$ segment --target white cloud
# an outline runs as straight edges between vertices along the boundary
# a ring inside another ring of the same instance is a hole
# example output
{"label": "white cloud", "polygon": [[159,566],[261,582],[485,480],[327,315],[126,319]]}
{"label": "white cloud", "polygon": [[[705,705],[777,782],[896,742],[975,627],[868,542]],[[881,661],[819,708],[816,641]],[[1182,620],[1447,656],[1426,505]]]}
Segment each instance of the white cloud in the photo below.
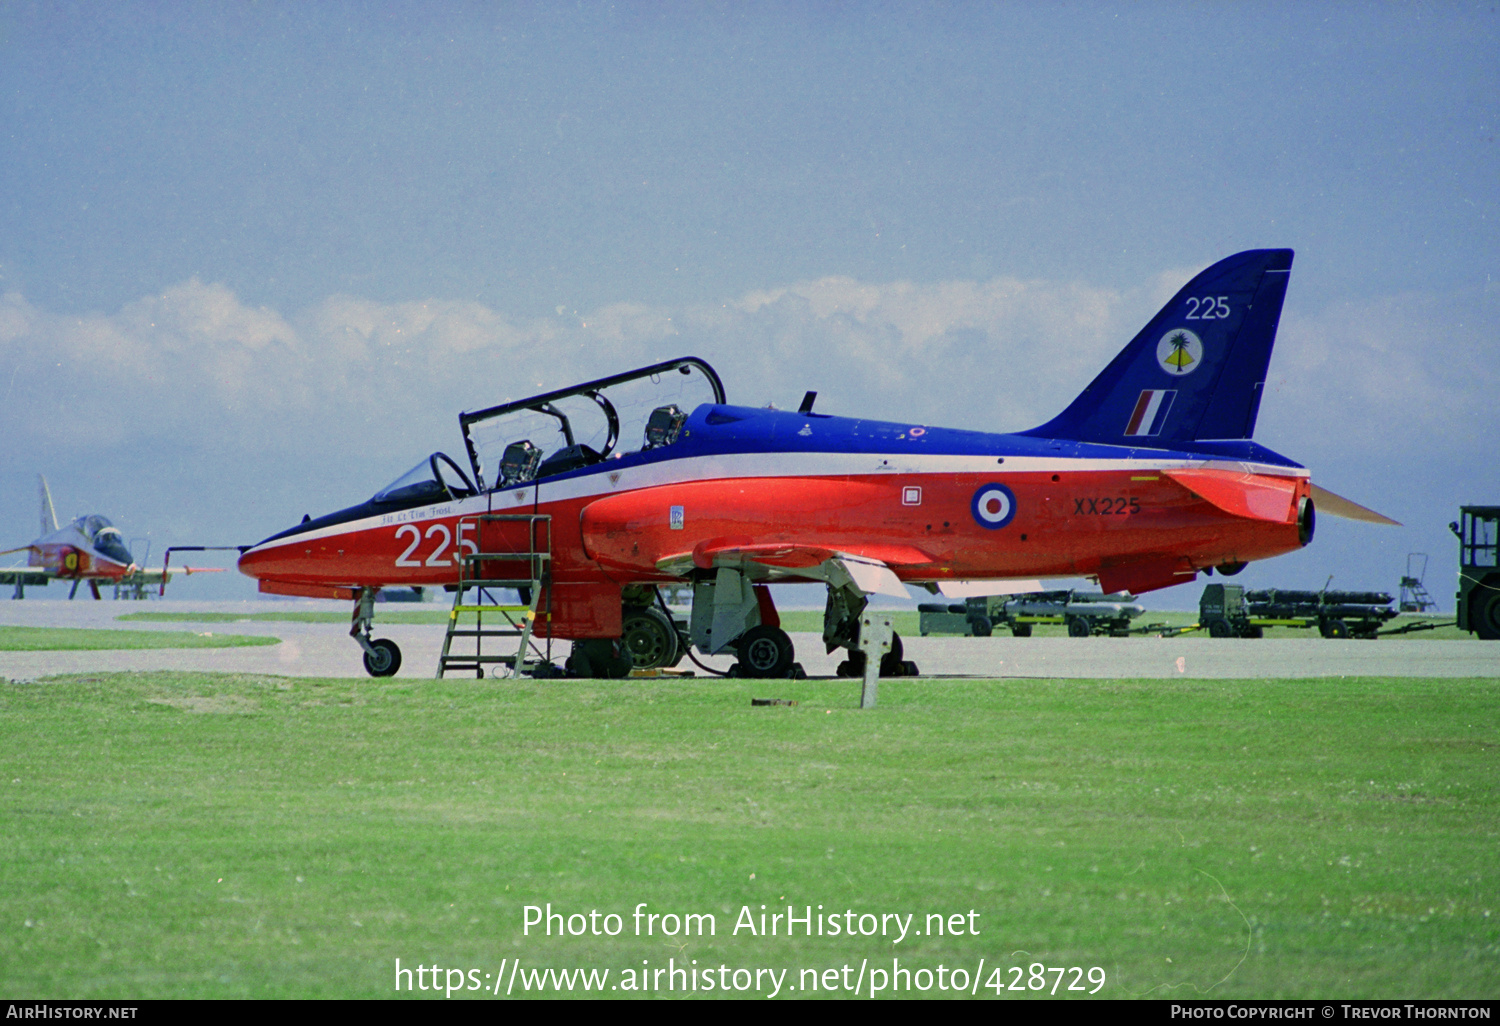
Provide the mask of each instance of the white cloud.
{"label": "white cloud", "polygon": [[1496,347],[1494,316],[1472,297],[1398,295],[1361,303],[1340,303],[1310,314],[1293,311],[1284,316],[1262,406],[1262,427],[1280,437],[1294,435],[1317,452],[1352,452],[1367,456],[1420,451],[1432,458],[1464,452],[1480,453],[1493,444],[1500,418],[1493,397],[1500,393],[1500,347]]}
{"label": "white cloud", "polygon": [[[718,366],[733,403],[795,405],[806,388],[820,391],[820,411],[991,430],[1024,430],[1054,416],[1091,379],[1189,273],[1173,269],[1126,293],[1069,283],[1014,279],[871,283],[835,276],[749,293],[716,304],[671,308],[629,303],[523,322],[476,303],[435,300],[390,304],[340,294],[291,316],[242,303],[226,286],[190,280],[111,313],[68,318],[38,310],[14,292],[0,299],[0,383],[13,382],[1,415],[11,435],[56,445],[188,444],[231,453],[243,447],[272,452],[355,445],[413,452],[452,444],[455,413],[679,355],[698,354]],[[1432,297],[1402,296],[1286,314],[1263,409],[1261,438],[1292,439],[1287,454],[1301,458],[1300,439],[1338,437],[1361,452],[1390,444],[1390,425],[1404,422],[1447,439],[1495,436],[1496,359],[1476,316],[1455,326],[1450,303]]]}

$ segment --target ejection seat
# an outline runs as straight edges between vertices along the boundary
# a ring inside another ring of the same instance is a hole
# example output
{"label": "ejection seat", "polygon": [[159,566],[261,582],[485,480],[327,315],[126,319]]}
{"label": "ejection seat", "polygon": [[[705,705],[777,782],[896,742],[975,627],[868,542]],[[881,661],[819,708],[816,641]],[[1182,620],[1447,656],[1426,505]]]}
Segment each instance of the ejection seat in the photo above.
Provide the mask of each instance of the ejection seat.
{"label": "ejection seat", "polygon": [[544,460],[536,471],[536,477],[542,478],[574,470],[600,462],[603,458],[598,452],[587,445],[581,443],[568,446],[555,452]]}
{"label": "ejection seat", "polygon": [[645,430],[644,450],[649,450],[666,446],[676,441],[688,417],[680,408],[673,404],[656,408],[648,419]]}
{"label": "ejection seat", "polygon": [[499,468],[499,478],[496,487],[501,489],[521,485],[531,481],[537,477],[543,451],[528,440],[522,440],[509,444],[503,452]]}

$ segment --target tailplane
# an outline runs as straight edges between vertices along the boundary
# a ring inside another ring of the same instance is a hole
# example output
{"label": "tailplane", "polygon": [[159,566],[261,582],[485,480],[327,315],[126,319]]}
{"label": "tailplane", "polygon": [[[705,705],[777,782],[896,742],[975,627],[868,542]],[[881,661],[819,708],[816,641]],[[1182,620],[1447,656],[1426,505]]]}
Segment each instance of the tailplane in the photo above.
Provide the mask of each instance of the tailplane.
{"label": "tailplane", "polygon": [[1246,251],[1222,260],[1191,279],[1060,416],[1024,435],[1155,448],[1175,447],[1196,441],[1249,439],[1252,435],[1293,259],[1291,249]]}

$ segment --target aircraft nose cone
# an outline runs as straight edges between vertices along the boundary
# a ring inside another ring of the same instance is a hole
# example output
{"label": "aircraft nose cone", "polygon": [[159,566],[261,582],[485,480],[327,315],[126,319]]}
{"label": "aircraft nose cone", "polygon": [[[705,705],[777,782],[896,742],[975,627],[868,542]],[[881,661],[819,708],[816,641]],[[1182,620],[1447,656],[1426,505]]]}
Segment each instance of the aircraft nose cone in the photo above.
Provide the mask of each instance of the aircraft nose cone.
{"label": "aircraft nose cone", "polygon": [[252,548],[241,555],[237,562],[237,567],[240,572],[253,578],[259,578],[265,570],[269,554],[256,548]]}

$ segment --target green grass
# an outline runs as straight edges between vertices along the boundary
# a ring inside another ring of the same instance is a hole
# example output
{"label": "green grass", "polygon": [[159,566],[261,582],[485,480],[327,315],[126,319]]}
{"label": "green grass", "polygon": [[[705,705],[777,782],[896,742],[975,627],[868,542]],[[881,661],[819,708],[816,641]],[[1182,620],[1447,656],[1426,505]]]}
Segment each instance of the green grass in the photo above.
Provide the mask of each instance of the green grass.
{"label": "green grass", "polygon": [[204,633],[200,634],[186,631],[141,631],[0,626],[0,651],[101,650],[184,648],[215,648],[271,645],[278,644],[280,639],[273,637]]}
{"label": "green grass", "polygon": [[[856,682],[772,681],[497,682],[332,680],[156,673],[79,676],[0,686],[0,989],[32,998],[391,996],[395,963],[492,972],[518,956],[526,967],[629,969],[695,960],[703,967],[819,969],[900,963],[911,969],[1023,965],[1103,967],[1106,997],[1495,997],[1500,990],[1500,680],[1107,681],[882,681],[878,710],[858,711]],[[731,935],[741,907],[885,913],[978,913],[979,936],[872,938]],[[626,926],[620,937],[522,936],[523,906],[549,904],[562,913],[620,913]],[[715,913],[718,934],[694,939],[631,936],[630,913],[642,901],[654,912]],[[797,707],[751,708],[750,697],[796,698]]]}

